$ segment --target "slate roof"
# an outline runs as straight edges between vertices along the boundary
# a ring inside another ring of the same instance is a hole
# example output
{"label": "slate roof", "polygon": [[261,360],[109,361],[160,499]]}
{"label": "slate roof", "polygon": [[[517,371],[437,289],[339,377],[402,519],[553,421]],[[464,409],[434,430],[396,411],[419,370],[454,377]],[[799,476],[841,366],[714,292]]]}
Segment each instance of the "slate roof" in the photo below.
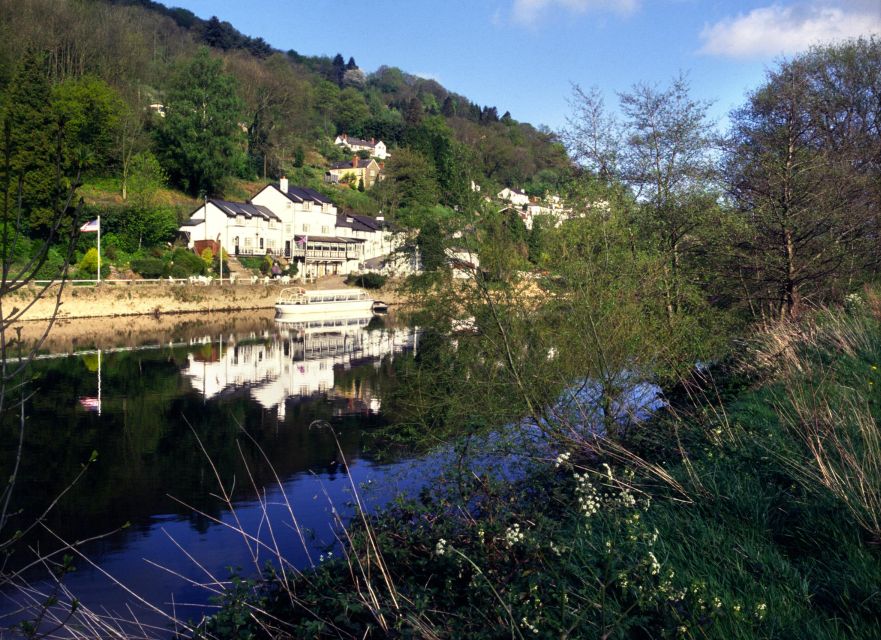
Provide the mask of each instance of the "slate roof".
{"label": "slate roof", "polygon": [[369,216],[351,213],[342,213],[337,216],[336,226],[350,228],[356,231],[371,232],[380,231],[383,227],[383,223]]}
{"label": "slate roof", "polygon": [[352,136],[348,136],[342,139],[345,143],[354,146],[372,147],[370,148],[376,147],[376,143],[361,139]]}
{"label": "slate roof", "polygon": [[217,199],[209,199],[208,201],[222,211],[229,217],[234,217],[241,215],[249,219],[254,218],[261,218],[267,220],[273,220],[280,221],[280,218],[265,206],[246,203],[240,203],[225,201]]}
{"label": "slate roof", "polygon": [[279,189],[284,195],[294,202],[299,203],[307,201],[315,202],[319,204],[332,204],[330,200],[323,194],[310,188],[305,187],[289,186],[287,193],[284,192]]}

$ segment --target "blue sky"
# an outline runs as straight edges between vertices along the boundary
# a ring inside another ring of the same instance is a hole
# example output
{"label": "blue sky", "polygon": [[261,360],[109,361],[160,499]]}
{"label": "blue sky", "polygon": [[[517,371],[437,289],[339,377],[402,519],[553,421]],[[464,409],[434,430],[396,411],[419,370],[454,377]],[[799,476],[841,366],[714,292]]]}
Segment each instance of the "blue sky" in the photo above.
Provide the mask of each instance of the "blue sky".
{"label": "blue sky", "polygon": [[367,73],[384,64],[433,79],[483,105],[494,105],[519,120],[559,128],[565,125],[571,83],[601,88],[609,107],[616,108],[616,92],[625,91],[638,82],[665,83],[681,71],[688,72],[695,97],[715,101],[710,114],[722,123],[729,110],[741,104],[747,91],[761,83],[765,70],[783,55],[791,55],[814,44],[860,35],[881,34],[881,0],[440,0],[248,0],[166,0],[166,4],[185,7],[204,18],[216,15],[249,36],[260,36],[279,49],[294,49],[305,55],[351,55]]}

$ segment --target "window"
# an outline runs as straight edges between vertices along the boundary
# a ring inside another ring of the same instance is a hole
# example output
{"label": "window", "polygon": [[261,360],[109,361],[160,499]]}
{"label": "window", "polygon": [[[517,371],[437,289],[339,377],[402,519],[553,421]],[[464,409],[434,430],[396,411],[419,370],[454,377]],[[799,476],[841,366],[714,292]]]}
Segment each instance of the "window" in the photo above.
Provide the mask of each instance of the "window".
{"label": "window", "polygon": [[329,231],[329,227],[327,226],[322,226],[321,231],[323,234],[327,234]]}
{"label": "window", "polygon": [[285,233],[286,235],[290,235],[292,232],[292,225],[290,224],[285,224]]}
{"label": "window", "polygon": [[259,238],[259,248],[262,249],[264,248],[264,240],[263,238]]}
{"label": "window", "polygon": [[302,231],[305,232],[309,232],[310,230],[310,225],[308,224],[303,224],[302,227]]}

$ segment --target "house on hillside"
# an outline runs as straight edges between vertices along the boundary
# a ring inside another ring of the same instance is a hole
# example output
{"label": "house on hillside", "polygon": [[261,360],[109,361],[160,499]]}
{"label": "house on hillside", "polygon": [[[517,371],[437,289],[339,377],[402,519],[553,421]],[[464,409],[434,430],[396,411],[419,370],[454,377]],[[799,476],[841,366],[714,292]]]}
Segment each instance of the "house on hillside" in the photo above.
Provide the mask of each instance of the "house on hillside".
{"label": "house on hillside", "polygon": [[352,152],[365,151],[369,153],[372,158],[377,158],[384,161],[389,155],[385,144],[381,141],[377,141],[374,139],[369,140],[364,140],[348,135],[344,133],[336,137],[334,144]]}
{"label": "house on hillside", "polygon": [[529,197],[522,189],[510,188],[506,187],[496,195],[499,199],[507,201],[514,205],[519,206],[525,205],[529,203]]}
{"label": "house on hillside", "polygon": [[184,222],[180,228],[180,234],[187,242],[188,247],[195,250],[198,242],[200,247],[206,242],[219,243],[228,253],[236,255],[273,255],[279,253],[283,246],[281,242],[283,224],[281,218],[267,207],[246,203],[239,203],[210,198]]}
{"label": "house on hillside", "polygon": [[363,160],[354,155],[351,160],[339,163],[333,163],[325,174],[325,181],[329,183],[342,183],[349,182],[356,186],[361,182],[366,190],[371,188],[380,177],[380,173],[382,168],[374,159]]}
{"label": "house on hillside", "polygon": [[355,214],[340,214],[327,197],[312,189],[290,185],[285,177],[276,185],[268,185],[251,198],[250,202],[240,203],[211,199],[196,210],[179,229],[189,248],[220,245],[229,253],[235,255],[267,255],[296,263],[300,274],[317,277],[334,274],[344,275],[363,269],[365,261],[393,253],[399,244],[397,237],[383,219]]}

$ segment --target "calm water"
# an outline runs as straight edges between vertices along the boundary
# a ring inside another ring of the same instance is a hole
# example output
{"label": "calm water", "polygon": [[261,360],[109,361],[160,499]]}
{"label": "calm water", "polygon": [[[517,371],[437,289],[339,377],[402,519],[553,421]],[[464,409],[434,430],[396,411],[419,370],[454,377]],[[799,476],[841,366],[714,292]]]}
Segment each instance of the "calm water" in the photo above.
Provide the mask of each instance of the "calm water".
{"label": "calm water", "polygon": [[[25,510],[16,519],[26,524],[77,475],[94,450],[98,458],[46,519],[47,528],[27,540],[45,550],[57,547],[57,538],[72,542],[105,535],[80,547],[86,557],[63,582],[84,604],[123,613],[128,603],[145,619],[163,623],[105,575],[111,575],[147,601],[167,610],[174,604],[178,618],[198,619],[211,593],[189,582],[208,583],[207,574],[226,580],[231,566],[250,574],[269,557],[264,553],[255,556],[240,536],[225,525],[237,522],[248,532],[267,541],[270,528],[275,532],[282,554],[299,567],[307,566],[334,545],[333,511],[351,513],[351,482],[362,488],[369,505],[381,505],[398,492],[418,485],[421,472],[411,461],[378,462],[365,446],[372,430],[383,423],[382,394],[390,362],[418,350],[419,336],[417,329],[361,320],[328,320],[307,326],[278,324],[270,317],[248,314],[203,323],[191,320],[177,327],[126,333],[124,320],[100,338],[67,328],[75,355],[48,354],[34,365],[33,396],[25,406],[27,425],[21,469],[14,502]],[[15,452],[18,416],[4,415],[0,471],[8,476]],[[0,600],[0,612],[7,616],[17,608],[21,596],[5,593]],[[285,502],[289,502],[304,533],[303,539],[293,531]],[[235,516],[218,497],[222,486],[234,496]],[[29,557],[22,549],[12,559],[21,565]],[[38,585],[45,571],[28,574]]]}

